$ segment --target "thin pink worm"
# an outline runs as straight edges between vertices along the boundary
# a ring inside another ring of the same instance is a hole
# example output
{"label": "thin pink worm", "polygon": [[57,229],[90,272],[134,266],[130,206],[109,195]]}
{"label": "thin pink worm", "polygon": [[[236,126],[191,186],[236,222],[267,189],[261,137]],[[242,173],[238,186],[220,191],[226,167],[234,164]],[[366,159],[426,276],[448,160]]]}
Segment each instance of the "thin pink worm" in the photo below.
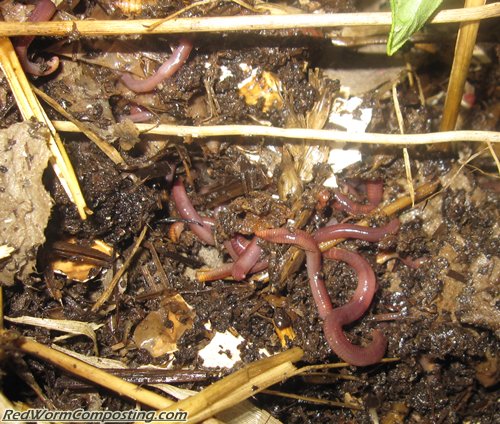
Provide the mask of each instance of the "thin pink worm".
{"label": "thin pink worm", "polygon": [[[59,67],[59,59],[56,55],[44,63],[48,68],[42,71],[41,65],[33,62],[28,59],[28,49],[35,36],[22,36],[14,42],[14,48],[18,56],[20,62],[24,70],[29,73],[36,76],[45,76],[54,72]],[[49,21],[57,11],[57,8],[51,0],[40,0],[28,19],[28,22],[36,22]]]}
{"label": "thin pink worm", "polygon": [[[235,262],[223,264],[222,266],[212,269],[199,271],[197,274],[197,279],[202,282],[215,281],[213,280],[223,279],[232,276],[235,280],[239,281],[244,279],[248,273],[254,273],[262,271],[268,267],[268,261],[258,261],[261,251],[260,247],[257,246],[259,255],[258,253],[257,259],[244,259],[245,263],[245,268],[241,272],[241,264],[239,265],[240,270],[237,269],[236,276],[234,270],[240,258],[244,257],[247,250],[251,243],[242,236],[236,236],[230,241],[224,242],[224,245]],[[233,248],[232,243],[237,237],[239,240],[237,250]],[[254,263],[247,271],[248,266]],[[256,254],[255,250],[252,254]]]}
{"label": "thin pink worm", "polygon": [[172,196],[177,210],[181,218],[197,222],[202,225],[191,223],[189,224],[191,231],[198,236],[199,239],[205,243],[211,245],[215,245],[215,241],[211,227],[214,221],[210,218],[202,218],[196,211],[187,195],[184,185],[181,179],[178,179],[174,184],[172,190]]}
{"label": "thin pink worm", "polygon": [[235,262],[232,271],[232,275],[234,279],[238,281],[243,280],[250,271],[257,263],[260,257],[262,251],[258,244],[258,237],[254,237],[250,242],[244,251],[241,255]]}
{"label": "thin pink worm", "polygon": [[417,269],[423,264],[429,260],[429,258],[425,257],[423,257],[415,259],[408,257],[404,258],[400,257],[399,258],[404,264],[410,268],[415,269]]}
{"label": "thin pink worm", "polygon": [[353,365],[360,366],[370,365],[379,362],[384,355],[387,347],[387,340],[381,331],[377,330],[372,331],[372,341],[368,346],[364,347],[354,345],[348,340],[343,331],[342,327],[360,318],[370,306],[377,287],[375,275],[370,265],[363,257],[356,253],[347,251],[342,249],[333,248],[324,253],[325,257],[329,259],[344,261],[354,268],[358,276],[358,285],[350,301],[346,304],[338,308],[331,310],[324,320],[323,327],[325,336],[332,350],[343,360]]}
{"label": "thin pink worm", "polygon": [[140,123],[149,121],[154,118],[154,114],[145,108],[141,106],[137,105],[132,105],[130,108],[130,114],[126,115],[121,115],[119,118],[119,122],[122,122],[128,119],[129,120],[135,123]]}
{"label": "thin pink worm", "polygon": [[232,241],[228,240],[227,240],[222,243],[233,260],[234,261],[238,260],[238,259],[240,255],[233,247],[232,245]]}
{"label": "thin pink worm", "polygon": [[321,253],[317,244],[311,235],[304,231],[296,229],[293,233],[285,228],[279,228],[277,229],[268,229],[255,232],[257,236],[265,240],[276,243],[292,244],[305,249],[307,269],[311,291],[320,316],[323,320],[330,314],[333,309],[330,298],[323,279],[321,275]]}
{"label": "thin pink worm", "polygon": [[183,38],[180,42],[179,46],[175,49],[167,61],[163,64],[160,67],[152,76],[143,80],[137,80],[129,74],[123,75],[121,79],[125,86],[134,92],[141,93],[152,91],[157,85],[177,72],[187,60],[193,47],[193,46],[190,40]]}
{"label": "thin pink worm", "polygon": [[399,220],[395,218],[385,225],[380,227],[369,227],[352,224],[345,224],[347,223],[329,225],[325,227],[318,229],[314,235],[314,238],[317,243],[320,243],[336,239],[354,238],[376,243],[388,235],[397,233],[400,224]]}
{"label": "thin pink worm", "polygon": [[244,237],[238,234],[232,238],[230,242],[233,250],[235,251],[238,256],[242,254],[248,246],[250,242],[249,240],[248,240]]}
{"label": "thin pink worm", "polygon": [[208,270],[204,270],[198,271],[196,276],[197,280],[201,282],[205,282],[217,280],[226,278],[231,276],[234,264],[235,263],[226,263],[219,267],[212,269]]}
{"label": "thin pink worm", "polygon": [[365,182],[367,199],[369,203],[375,206],[379,205],[383,198],[383,182],[379,180]]}
{"label": "thin pink worm", "polygon": [[351,214],[365,214],[370,212],[376,208],[383,198],[383,182],[376,180],[378,181],[369,181],[365,182],[367,198],[369,203],[367,204],[363,204],[353,201],[346,195],[337,190],[334,191],[334,198],[336,201],[333,206],[337,209],[342,210]]}
{"label": "thin pink worm", "polygon": [[[245,251],[250,243],[246,238],[240,235],[237,235],[231,239],[232,248],[238,256],[242,255]],[[268,268],[268,260],[263,260],[259,261],[251,268],[250,273],[254,273],[262,271]],[[259,247],[260,252],[259,257],[261,253],[261,248]]]}

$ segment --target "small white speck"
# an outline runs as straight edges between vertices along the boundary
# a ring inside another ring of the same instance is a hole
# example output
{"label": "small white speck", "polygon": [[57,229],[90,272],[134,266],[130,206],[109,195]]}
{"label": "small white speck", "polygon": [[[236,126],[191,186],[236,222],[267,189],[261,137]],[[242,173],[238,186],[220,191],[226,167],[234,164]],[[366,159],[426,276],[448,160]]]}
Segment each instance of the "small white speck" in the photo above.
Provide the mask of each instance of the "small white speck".
{"label": "small white speck", "polygon": [[249,83],[253,80],[254,80],[256,75],[257,75],[258,70],[256,69],[252,69],[251,75],[242,81],[238,84],[238,89],[240,89]]}
{"label": "small white speck", "polygon": [[219,79],[221,82],[228,78],[229,77],[233,76],[233,73],[224,65],[220,67],[221,74],[219,78]]}
{"label": "small white speck", "polygon": [[250,72],[252,69],[248,64],[244,63],[240,63],[239,65],[240,69],[244,72]]}

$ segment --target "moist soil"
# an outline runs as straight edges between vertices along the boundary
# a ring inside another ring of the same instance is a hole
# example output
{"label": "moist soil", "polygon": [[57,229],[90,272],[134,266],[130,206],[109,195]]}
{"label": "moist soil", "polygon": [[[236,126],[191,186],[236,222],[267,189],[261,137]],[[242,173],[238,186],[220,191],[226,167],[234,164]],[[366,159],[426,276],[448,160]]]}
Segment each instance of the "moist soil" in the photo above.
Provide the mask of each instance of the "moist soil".
{"label": "moist soil", "polygon": [[[256,274],[242,281],[220,280],[205,283],[195,280],[193,270],[231,260],[222,245],[235,234],[251,236],[256,229],[282,227],[294,222],[310,233],[329,222],[355,222],[366,218],[372,226],[388,223],[388,218],[379,214],[352,216],[329,205],[318,207],[318,196],[331,167],[319,162],[297,192],[285,192],[283,181],[294,184],[280,153],[290,145],[281,140],[238,138],[184,139],[136,134],[122,118],[138,107],[154,112],[153,122],[193,125],[220,124],[268,124],[285,127],[302,120],[324,92],[338,97],[341,81],[321,75],[322,86],[310,75],[313,68],[349,67],[349,62],[337,63],[338,58],[364,54],[348,48],[333,47],[324,35],[293,30],[242,34],[193,36],[194,49],[187,63],[172,77],[151,93],[134,95],[119,83],[121,73],[91,60],[65,58],[57,75],[37,79],[34,83],[118,149],[128,166],[116,167],[94,144],[78,134],[64,134],[64,142],[92,215],[83,222],[50,169],[43,180],[54,202],[44,245],[39,249],[35,272],[4,288],[4,316],[28,316],[89,322],[103,324],[96,332],[99,355],[122,362],[132,369],[151,364],[193,371],[179,385],[197,391],[229,372],[228,368],[206,370],[198,354],[216,332],[236,332],[245,340],[240,345],[241,359],[233,370],[262,357],[262,348],[271,354],[296,345],[305,350],[301,365],[339,362],[326,341],[310,290],[304,261],[299,261],[294,272],[286,270],[290,247],[263,242],[264,257],[269,260],[268,279]],[[252,401],[285,423],[327,422],[382,423],[498,423],[498,397],[500,321],[498,282],[500,273],[499,198],[498,171],[487,150],[463,166],[467,159],[485,147],[464,143],[458,146],[409,148],[409,161],[415,186],[437,182],[437,190],[421,202],[396,214],[402,222],[399,232],[376,243],[345,241],[339,247],[356,251],[368,260],[377,276],[378,292],[365,316],[344,329],[354,344],[368,344],[374,327],[382,331],[388,339],[386,357],[399,359],[366,367],[344,367],[336,371],[292,378],[272,389],[299,395],[358,404],[360,409],[338,408],[258,393]],[[47,363],[6,349],[1,360],[3,392],[12,401],[21,401],[33,407],[53,407],[57,409],[132,409],[134,404],[110,392],[85,384]],[[401,146],[358,146],[364,159],[336,174],[340,184],[373,180],[384,181],[384,206],[409,193]],[[174,295],[179,293],[194,312],[192,326],[177,340],[177,352],[155,357],[138,346],[133,336],[136,326]],[[465,129],[498,130],[498,57],[494,42],[481,44],[491,61],[475,67],[467,79],[475,88],[475,103],[460,114],[460,126]],[[201,215],[215,218],[216,247],[207,247],[186,227],[178,238],[172,236],[172,223],[180,218],[171,197],[172,182],[179,177],[184,180],[190,198]],[[444,99],[421,105],[417,88],[404,77],[397,86],[406,133],[426,133],[438,129]],[[453,49],[450,43],[432,53],[406,48],[428,99],[445,89],[450,65],[445,49]],[[113,247],[115,254],[85,283],[54,272],[54,260],[62,256],[78,262],[88,260],[90,244],[99,238]],[[282,106],[265,109],[265,96],[252,105],[237,84],[248,77],[244,67],[268,71],[283,86]],[[363,105],[374,109],[368,132],[399,133],[390,91],[376,87],[363,95]],[[324,261],[323,272],[334,307],[348,303],[356,286],[356,274],[342,262]],[[146,237],[123,279],[105,306],[96,312],[90,310],[102,291],[106,275],[122,266],[143,226],[148,226]],[[120,39],[132,47],[130,57],[140,60],[142,51],[166,57],[170,40]],[[5,322],[6,327],[50,346],[57,333],[45,329]],[[88,356],[95,355],[92,340],[75,337],[59,342],[66,348]],[[112,48],[108,52],[91,40],[81,40],[86,58],[111,61]],[[7,102],[1,108],[5,128],[20,118],[5,84]],[[235,6],[218,6],[205,15],[248,13]],[[61,249],[59,242],[73,237],[81,251]],[[281,342],[276,330],[292,328],[296,337]],[[354,4],[344,3],[342,10],[328,2],[327,11],[354,11]],[[52,52],[58,52],[52,40],[40,40]],[[419,266],[411,267],[399,258],[416,260]],[[63,119],[48,108],[51,118]],[[32,391],[37,384],[43,396]],[[222,67],[228,77],[219,77]],[[92,16],[91,9],[79,12]]]}

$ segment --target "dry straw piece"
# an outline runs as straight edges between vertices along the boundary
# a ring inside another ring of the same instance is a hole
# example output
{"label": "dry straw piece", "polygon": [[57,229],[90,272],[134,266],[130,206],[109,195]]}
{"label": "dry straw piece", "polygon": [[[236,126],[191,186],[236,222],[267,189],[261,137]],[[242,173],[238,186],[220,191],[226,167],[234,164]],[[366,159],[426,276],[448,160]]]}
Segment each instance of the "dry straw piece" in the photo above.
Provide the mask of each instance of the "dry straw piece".
{"label": "dry straw piece", "polygon": [[53,157],[51,160],[54,170],[66,192],[70,198],[75,204],[82,219],[86,219],[87,215],[90,211],[87,206],[79,185],[77,178],[69,158],[62,142],[54,127],[31,89],[30,84],[23,71],[21,65],[10,40],[4,37],[0,37],[0,66],[3,71],[10,86],[15,99],[24,120],[29,120],[33,119],[47,126],[49,130],[49,148]]}
{"label": "dry straw piece", "polygon": [[[166,125],[136,124],[137,129],[142,133],[167,136],[202,138],[225,136],[265,137],[316,141],[370,144],[403,145],[423,145],[447,142],[483,142],[500,143],[500,133],[492,131],[455,131],[420,134],[392,134],[370,133],[352,133],[334,130],[320,130],[300,128],[284,128],[253,125],[188,126],[174,125]],[[70,122],[64,121],[53,121],[54,125],[60,132],[80,132],[79,128]]]}
{"label": "dry straw piece", "polygon": [[[479,27],[479,20],[473,22],[461,23],[457,38],[454,57],[443,113],[440,129],[444,131],[454,130],[456,125],[463,93],[465,82],[468,74]],[[473,7],[483,5],[486,0],[465,0],[465,11]]]}
{"label": "dry straw piece", "polygon": [[[386,12],[371,13],[308,14],[265,15],[230,16],[224,17],[179,18],[170,20],[158,19],[148,19],[104,21],[99,20],[34,22],[0,22],[0,36],[38,35],[55,36],[69,36],[74,37],[143,34],[161,34],[209,32],[251,31],[296,28],[328,28],[348,26],[391,26],[391,13]],[[430,22],[435,24],[476,21],[500,16],[500,1],[485,6],[472,8],[443,10],[437,13]]]}

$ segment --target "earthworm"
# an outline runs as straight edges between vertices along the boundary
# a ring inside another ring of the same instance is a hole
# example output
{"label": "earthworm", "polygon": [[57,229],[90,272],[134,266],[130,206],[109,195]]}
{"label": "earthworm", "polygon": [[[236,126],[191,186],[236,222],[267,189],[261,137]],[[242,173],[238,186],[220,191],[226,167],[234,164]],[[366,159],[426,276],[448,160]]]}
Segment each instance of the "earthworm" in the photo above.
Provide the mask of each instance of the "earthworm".
{"label": "earthworm", "polygon": [[228,240],[227,240],[222,243],[233,260],[234,261],[235,261],[239,258],[240,254],[234,249],[232,245],[232,241]]}
{"label": "earthworm", "polygon": [[367,199],[370,204],[376,206],[382,201],[383,197],[383,185],[382,181],[377,180],[373,181],[365,181]]}
{"label": "earthworm", "polygon": [[384,335],[378,330],[372,330],[372,341],[368,346],[364,347],[354,345],[348,340],[343,331],[342,327],[360,318],[366,311],[370,305],[376,290],[376,279],[373,271],[369,263],[359,254],[341,249],[333,248],[324,253],[325,257],[329,259],[338,260],[348,263],[356,272],[358,276],[358,285],[350,301],[346,304],[338,308],[331,310],[324,320],[323,326],[325,336],[332,350],[343,360],[353,365],[360,366],[370,365],[379,362],[382,358],[386,350],[387,345],[387,341]]}
{"label": "earthworm", "polygon": [[181,68],[183,64],[187,61],[193,46],[190,40],[182,38],[178,47],[173,52],[167,61],[163,64],[160,67],[153,75],[143,80],[137,80],[129,74],[123,75],[121,79],[125,86],[134,92],[141,93],[152,91],[156,86],[166,79],[170,77]]}
{"label": "earthworm", "polygon": [[174,223],[170,226],[168,234],[169,234],[169,238],[175,243],[179,241],[181,233],[183,232],[184,228],[184,222],[180,221]]}
{"label": "earthworm", "polygon": [[313,237],[305,231],[297,230],[293,233],[285,228],[279,228],[277,229],[267,229],[256,232],[256,236],[268,241],[276,243],[293,244],[305,250],[307,269],[311,291],[317,307],[320,316],[323,320],[330,314],[333,309],[330,298],[323,279],[321,275],[321,254],[318,246]]}
{"label": "earthworm", "polygon": [[119,122],[122,122],[126,120],[129,120],[135,123],[141,123],[149,121],[154,118],[154,114],[147,109],[139,105],[132,105],[130,108],[130,113],[127,115],[121,115],[119,118]]}
{"label": "earthworm", "polygon": [[[243,253],[250,243],[246,238],[240,235],[237,235],[231,239],[232,250],[233,249],[237,255],[242,255]],[[263,260],[258,262],[251,268],[250,272],[253,273],[259,272],[268,268],[268,260]],[[260,252],[261,252],[261,248],[259,247]]]}
{"label": "earthworm", "polygon": [[407,257],[405,258],[399,257],[399,258],[404,264],[410,268],[414,269],[418,269],[422,264],[426,262],[430,258],[425,257],[421,257],[416,259],[412,259],[411,257]]}
{"label": "earthworm", "polygon": [[335,239],[350,238],[360,239],[371,242],[375,242],[379,241],[389,234],[394,234],[398,231],[400,222],[396,217],[387,224],[381,227],[369,227],[352,224],[348,224],[344,223],[331,225],[318,229],[314,235],[314,239],[319,243]]}
{"label": "earthworm", "polygon": [[[222,266],[208,270],[202,270],[197,272],[197,278],[200,282],[204,282],[227,278],[231,276],[238,281],[242,280],[250,273],[254,273],[262,271],[268,267],[268,260],[258,261],[261,253],[261,249],[257,244],[257,237],[254,238],[256,247],[249,251],[248,250],[253,244],[241,236],[236,236],[230,241],[224,242],[224,245],[235,262],[223,264]],[[237,237],[239,240],[237,250],[233,248],[232,243]]]}
{"label": "earthworm", "polygon": [[235,280],[243,280],[253,267],[257,264],[261,254],[262,250],[258,244],[258,237],[254,237],[249,243],[244,251],[239,258],[235,262],[232,271],[232,275]]}
{"label": "earthworm", "polygon": [[[197,271],[196,278],[201,282],[205,282],[217,280],[222,279],[233,276],[233,270],[235,263],[231,262],[232,263],[225,263],[219,267],[207,270],[201,270]],[[268,261],[259,261],[249,270],[248,274],[256,273],[262,271],[268,267]],[[245,277],[239,279],[235,278],[235,280],[241,280],[245,278]]]}
{"label": "earthworm", "polygon": [[197,280],[201,282],[205,282],[217,280],[226,278],[231,276],[234,264],[235,263],[226,263],[219,267],[213,269],[205,270],[198,270],[196,274]]}
{"label": "earthworm", "polygon": [[[29,73],[36,76],[46,76],[54,72],[59,67],[59,58],[55,55],[43,65],[33,62],[28,59],[28,49],[35,36],[22,36],[14,42],[14,47],[20,62],[24,70]],[[36,22],[49,21],[57,11],[57,8],[51,0],[39,0],[35,8],[29,17],[27,22]]]}
{"label": "earthworm", "polygon": [[375,209],[381,201],[383,197],[383,183],[378,180],[373,181],[367,181],[364,183],[366,188],[366,194],[369,204],[363,204],[353,201],[346,195],[337,190],[334,191],[334,197],[336,201],[334,204],[335,208],[345,211],[351,214],[363,214],[368,213]]}
{"label": "earthworm", "polygon": [[249,242],[246,238],[242,236],[237,234],[232,238],[230,242],[233,250],[235,251],[238,256],[242,254],[248,246]]}
{"label": "earthworm", "polygon": [[178,179],[174,184],[172,190],[172,197],[179,215],[184,219],[195,221],[196,223],[190,223],[189,226],[192,232],[198,236],[204,243],[211,245],[215,245],[215,240],[212,231],[211,226],[213,226],[213,219],[205,217],[203,219],[196,211],[187,195],[184,185],[181,179]]}

